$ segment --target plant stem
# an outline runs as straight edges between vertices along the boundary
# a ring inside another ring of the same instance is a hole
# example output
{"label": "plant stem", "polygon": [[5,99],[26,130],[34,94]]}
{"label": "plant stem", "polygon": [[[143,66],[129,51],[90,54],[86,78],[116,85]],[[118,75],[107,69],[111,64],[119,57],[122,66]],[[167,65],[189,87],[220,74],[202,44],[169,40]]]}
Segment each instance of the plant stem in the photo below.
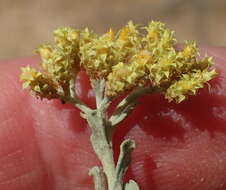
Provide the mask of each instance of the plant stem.
{"label": "plant stem", "polygon": [[95,186],[95,190],[107,190],[107,188],[106,177],[102,169],[103,168],[101,168],[97,166],[96,166],[92,168],[89,173],[90,176],[93,176],[94,186]]}
{"label": "plant stem", "polygon": [[[94,150],[102,164],[104,172],[107,178],[108,188],[108,190],[116,190],[114,187],[115,185],[116,174],[116,170],[114,160],[112,145],[112,133],[111,129],[112,127],[105,121],[104,120],[101,113],[97,110],[96,110],[91,114],[87,115],[87,120],[89,125],[92,130],[92,134],[90,139]],[[121,188],[117,188],[117,190],[118,190],[122,190],[122,186]]]}
{"label": "plant stem", "polygon": [[143,95],[147,94],[151,94],[159,92],[160,92],[164,89],[157,87],[139,87],[135,89],[132,92],[118,104],[110,119],[109,120],[112,124],[112,126],[116,126],[117,125],[126,118],[133,109],[136,104],[137,104],[137,100]]}
{"label": "plant stem", "polygon": [[[135,143],[131,140],[128,139],[123,142],[120,147],[120,155],[116,165],[114,161],[114,154],[112,144],[112,138],[115,128],[109,120],[107,114],[107,110],[110,102],[108,98],[104,94],[105,80],[98,80],[93,82],[92,80],[96,97],[96,110],[89,109],[84,111],[84,117],[87,121],[92,131],[90,139],[93,149],[101,162],[103,168],[103,172],[100,167],[95,167],[89,171],[92,176],[93,176],[95,188],[97,190],[105,190],[104,183],[107,182],[108,190],[124,190],[126,186],[123,182],[123,178],[126,171],[130,163],[132,150],[135,148]],[[127,102],[129,107],[133,108],[134,103],[132,101],[132,97],[130,102]],[[119,116],[123,115],[122,111],[119,115]],[[133,183],[138,187],[138,186],[134,181]],[[127,186],[129,187],[133,185]],[[134,189],[138,190],[138,188]]]}
{"label": "plant stem", "polygon": [[127,187],[132,189],[126,189],[123,182],[123,178],[129,166],[131,159],[131,153],[135,147],[135,142],[129,139],[124,140],[121,144],[120,149],[120,153],[119,158],[116,166],[114,162],[114,157],[112,145],[112,141],[113,127],[100,116],[100,112],[96,109],[94,112],[86,117],[89,124],[92,130],[92,134],[90,139],[94,150],[102,164],[104,173],[106,175],[106,179],[105,176],[101,175],[100,170],[94,169],[97,171],[93,174],[94,178],[94,182],[96,190],[103,190],[105,188],[99,189],[100,185],[99,183],[103,184],[103,181],[107,179],[108,190],[133,190],[132,187],[136,190],[140,190],[138,186],[134,181]]}

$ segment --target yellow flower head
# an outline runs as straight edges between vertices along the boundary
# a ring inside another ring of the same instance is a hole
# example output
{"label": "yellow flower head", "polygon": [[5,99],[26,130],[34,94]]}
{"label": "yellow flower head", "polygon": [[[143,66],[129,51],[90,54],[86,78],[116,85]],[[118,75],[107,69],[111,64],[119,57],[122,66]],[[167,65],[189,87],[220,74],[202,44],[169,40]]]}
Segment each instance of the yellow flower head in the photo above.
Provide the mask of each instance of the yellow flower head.
{"label": "yellow flower head", "polygon": [[121,29],[118,35],[118,37],[114,44],[115,50],[115,57],[117,57],[119,63],[120,62],[124,62],[130,57],[140,50],[142,46],[142,41],[141,34],[140,34],[138,26],[136,25],[131,21],[129,21],[127,25]]}
{"label": "yellow flower head", "polygon": [[59,48],[64,49],[65,52],[78,51],[80,35],[80,32],[70,27],[62,27],[54,31],[54,37],[56,45]]}
{"label": "yellow flower head", "polygon": [[[38,50],[42,60],[43,73],[38,72],[29,67],[23,69],[21,77],[24,82],[24,87],[30,87],[31,90],[43,97],[45,91],[50,98],[49,92],[54,93],[57,85],[57,93],[60,89],[65,94],[70,94],[71,90],[70,84],[73,84],[77,74],[81,69],[85,70],[90,77],[92,81],[101,79],[105,79],[106,83],[105,94],[108,96],[116,96],[139,86],[161,88],[166,98],[170,101],[174,100],[179,103],[190,95],[194,95],[199,88],[203,87],[204,84],[213,78],[216,74],[215,70],[211,68],[213,64],[211,57],[206,57],[202,59],[197,58],[199,55],[199,51],[195,42],[184,41],[184,47],[179,51],[175,49],[176,40],[174,37],[174,32],[168,29],[163,23],[152,21],[145,28],[146,34],[140,31],[140,27],[131,21],[115,34],[111,28],[107,32],[102,35],[98,35],[86,28],[80,31],[69,27],[62,27],[54,31],[54,37],[56,46],[46,45],[42,45]],[[47,86],[43,85],[46,81]],[[47,79],[52,82],[48,83]]]}
{"label": "yellow flower head", "polygon": [[22,72],[20,76],[20,79],[24,81],[23,84],[23,88],[30,88],[31,92],[37,96],[41,98],[53,99],[54,98],[59,98],[60,96],[57,91],[57,86],[51,79],[34,69],[29,66],[22,68]]}
{"label": "yellow flower head", "polygon": [[159,60],[153,64],[151,64],[148,66],[149,72],[149,77],[153,84],[154,85],[158,86],[162,86],[171,81],[173,81],[172,80],[176,73],[178,65],[177,62],[176,57],[176,53],[175,51],[171,51],[167,54],[163,55],[157,59]]}
{"label": "yellow flower head", "polygon": [[118,95],[128,90],[130,90],[134,87],[142,85],[147,80],[148,72],[147,66],[152,63],[152,58],[148,51],[140,51],[132,57],[128,64],[121,62],[116,65],[112,67],[112,72],[108,75],[107,79],[107,83],[106,94],[109,96],[113,96]]}
{"label": "yellow flower head", "polygon": [[143,40],[145,43],[146,48],[154,54],[155,56],[160,57],[169,50],[171,50],[175,44],[176,43],[176,39],[174,37],[174,32],[166,28],[164,23],[159,22],[151,21],[147,27],[145,27],[147,34],[144,38]]}
{"label": "yellow flower head", "polygon": [[182,51],[182,57],[185,58],[189,59],[194,58],[200,54],[198,52],[199,50],[196,43],[194,42],[185,41],[184,48]]}
{"label": "yellow flower head", "polygon": [[86,70],[90,77],[94,79],[99,78],[106,77],[111,71],[111,67],[116,64],[115,60],[114,51],[114,34],[111,28],[108,32],[97,38],[90,39],[90,41],[83,44],[80,48],[80,52],[81,66]]}
{"label": "yellow flower head", "polygon": [[184,74],[181,78],[181,79],[173,83],[166,91],[165,96],[169,101],[173,101],[174,100],[178,103],[179,103],[187,99],[189,95],[194,95],[196,94],[198,89],[203,88],[204,84],[216,76],[216,71],[214,70],[210,71],[206,70],[202,71],[198,70],[192,73],[186,74]]}

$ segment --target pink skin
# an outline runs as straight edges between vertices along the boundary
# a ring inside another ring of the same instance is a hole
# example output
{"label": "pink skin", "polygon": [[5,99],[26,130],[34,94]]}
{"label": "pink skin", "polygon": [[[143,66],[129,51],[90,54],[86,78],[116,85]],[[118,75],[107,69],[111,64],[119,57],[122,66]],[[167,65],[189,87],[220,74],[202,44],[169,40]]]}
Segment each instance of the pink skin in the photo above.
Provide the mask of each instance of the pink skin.
{"label": "pink skin", "polygon": [[[165,101],[162,96],[157,95],[142,98],[141,103],[127,120],[122,123],[114,138],[115,150],[118,155],[118,147],[123,138],[130,138],[136,141],[137,146],[133,154],[133,160],[126,176],[126,180],[131,178],[137,181],[142,190],[226,190],[226,48],[211,48],[203,47],[202,52],[215,57],[214,58],[219,76],[211,82],[212,87],[209,93],[207,88],[200,91],[198,97],[192,97],[187,101],[178,105]],[[0,66],[0,107],[1,111],[0,118],[0,190],[89,190],[93,189],[92,180],[88,175],[89,169],[99,163],[92,149],[89,141],[90,131],[84,120],[80,118],[78,110],[69,105],[63,105],[57,100],[52,101],[40,100],[30,96],[26,90],[22,90],[21,83],[18,79],[20,67],[28,64],[33,65],[38,62],[38,58],[29,58],[10,61],[1,61]],[[78,93],[87,102],[93,105],[94,101],[85,76],[81,74],[79,78]]]}

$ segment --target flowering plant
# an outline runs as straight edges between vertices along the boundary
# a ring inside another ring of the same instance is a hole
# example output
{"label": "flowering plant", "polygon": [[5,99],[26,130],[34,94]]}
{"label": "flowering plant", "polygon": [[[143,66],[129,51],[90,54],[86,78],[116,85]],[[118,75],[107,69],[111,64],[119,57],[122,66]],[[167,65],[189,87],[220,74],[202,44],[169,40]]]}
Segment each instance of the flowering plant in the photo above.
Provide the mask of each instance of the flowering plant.
{"label": "flowering plant", "polygon": [[[126,118],[135,107],[140,97],[147,94],[161,93],[169,102],[173,101],[179,103],[185,100],[191,95],[195,95],[199,89],[203,87],[209,81],[216,76],[216,72],[212,67],[212,61],[211,57],[206,57],[202,59],[198,58],[199,52],[196,43],[185,41],[183,48],[180,50],[175,49],[176,40],[174,37],[174,32],[166,28],[164,23],[151,21],[148,26],[142,28],[131,21],[116,34],[111,28],[106,34],[98,35],[86,29],[82,30],[78,30],[68,27],[63,27],[54,31],[55,46],[47,45],[42,45],[38,50],[42,60],[41,65],[43,70],[39,71],[29,66],[23,68],[20,77],[23,82],[23,87],[28,89],[37,97],[51,99],[58,99],[65,103],[73,104],[76,107],[81,110],[81,117],[87,120],[92,132],[90,139],[93,148],[101,162],[102,167],[96,166],[91,169],[89,174],[93,176],[95,188],[97,190],[138,190],[139,186],[135,181],[131,180],[127,183],[123,183],[123,178],[130,163],[132,150],[135,148],[135,143],[132,139],[127,139],[122,142],[120,148],[120,154],[117,163],[114,162],[114,153],[112,147],[112,137],[117,126],[121,122]],[[76,91],[76,76],[83,69],[89,76],[91,85],[95,93],[96,101],[96,108],[92,109],[77,96]],[[126,95],[118,104],[110,115],[108,110],[113,101],[126,94]]]}

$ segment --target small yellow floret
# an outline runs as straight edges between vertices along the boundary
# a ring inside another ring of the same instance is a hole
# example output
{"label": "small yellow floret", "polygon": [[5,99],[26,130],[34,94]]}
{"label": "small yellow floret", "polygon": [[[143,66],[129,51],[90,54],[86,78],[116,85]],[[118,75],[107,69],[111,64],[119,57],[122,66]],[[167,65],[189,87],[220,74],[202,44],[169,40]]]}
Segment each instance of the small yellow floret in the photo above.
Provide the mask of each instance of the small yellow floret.
{"label": "small yellow floret", "polygon": [[[64,49],[65,53],[66,52],[72,53],[70,52],[72,51],[78,51],[80,35],[80,32],[70,27],[62,27],[54,31],[54,36],[55,42],[58,48]],[[77,53],[79,52],[75,52]]]}
{"label": "small yellow floret", "polygon": [[90,42],[94,39],[97,38],[97,34],[96,34],[88,29],[89,28],[85,28],[85,29],[80,31],[80,41],[79,46],[81,47],[86,44]]}
{"label": "small yellow floret", "polygon": [[51,79],[34,69],[29,66],[22,68],[22,72],[20,76],[20,79],[24,81],[23,84],[23,88],[30,88],[31,92],[32,92],[37,96],[41,98],[45,98],[50,99],[57,98],[61,97],[58,95],[57,88],[58,88]]}
{"label": "small yellow floret", "polygon": [[164,23],[159,22],[155,22],[153,21],[149,23],[148,27],[145,27],[147,34],[144,38],[143,40],[145,43],[146,48],[155,55],[155,56],[160,57],[174,46],[176,42],[176,40],[174,37],[174,32],[166,28]]}
{"label": "small yellow floret", "polygon": [[209,71],[207,70],[201,71],[197,70],[196,72],[188,74],[184,74],[180,80],[172,84],[167,90],[165,94],[165,96],[169,101],[173,101],[174,100],[178,103],[179,103],[185,100],[190,95],[195,95],[197,92],[197,90],[204,87],[204,84],[216,76],[216,71],[214,70]]}
{"label": "small yellow floret", "polygon": [[199,53],[198,52],[199,50],[196,43],[194,42],[185,41],[184,49],[183,49],[182,53],[182,57],[185,58],[189,59],[194,58],[197,56],[198,56]]}
{"label": "small yellow floret", "polygon": [[117,58],[118,62],[126,62],[128,58],[132,56],[138,51],[142,48],[142,38],[137,25],[134,25],[134,24],[131,20],[127,25],[120,30],[117,40],[116,40],[114,45],[115,49],[115,57]]}
{"label": "small yellow floret", "polygon": [[107,79],[106,90],[106,94],[109,96],[113,96],[118,95],[124,92],[133,88],[133,87],[143,85],[147,79],[148,74],[147,76],[148,71],[147,66],[152,63],[152,58],[148,51],[140,51],[131,58],[130,63],[126,64],[121,62],[116,65],[112,67],[112,72],[108,75]]}
{"label": "small yellow floret", "polygon": [[175,51],[172,51],[167,54],[159,58],[157,62],[148,66],[149,72],[150,73],[149,75],[150,79],[154,85],[158,86],[162,86],[166,84],[167,83],[171,82],[173,77],[174,77],[177,70],[178,62],[177,64],[176,53]]}
{"label": "small yellow floret", "polygon": [[49,45],[43,45],[39,47],[38,52],[40,55],[43,61],[50,59],[52,54],[52,47]]}
{"label": "small yellow floret", "polygon": [[113,41],[115,39],[115,35],[113,30],[111,27],[107,33],[106,32],[106,37],[111,41]]}
{"label": "small yellow floret", "polygon": [[89,40],[91,41],[84,44],[80,47],[80,54],[81,64],[82,66],[93,79],[105,77],[111,72],[111,67],[116,64],[115,60],[114,51],[114,35],[112,30],[110,29],[109,31],[98,38],[94,38]]}
{"label": "small yellow floret", "polygon": [[74,73],[78,72],[79,68],[79,63],[76,63],[76,56],[75,58],[74,54],[66,54],[60,49],[53,49],[49,46],[42,46],[39,48],[39,52],[41,56],[42,60],[42,66],[45,71],[59,82],[63,84],[67,83],[67,81],[68,81],[73,77]]}

